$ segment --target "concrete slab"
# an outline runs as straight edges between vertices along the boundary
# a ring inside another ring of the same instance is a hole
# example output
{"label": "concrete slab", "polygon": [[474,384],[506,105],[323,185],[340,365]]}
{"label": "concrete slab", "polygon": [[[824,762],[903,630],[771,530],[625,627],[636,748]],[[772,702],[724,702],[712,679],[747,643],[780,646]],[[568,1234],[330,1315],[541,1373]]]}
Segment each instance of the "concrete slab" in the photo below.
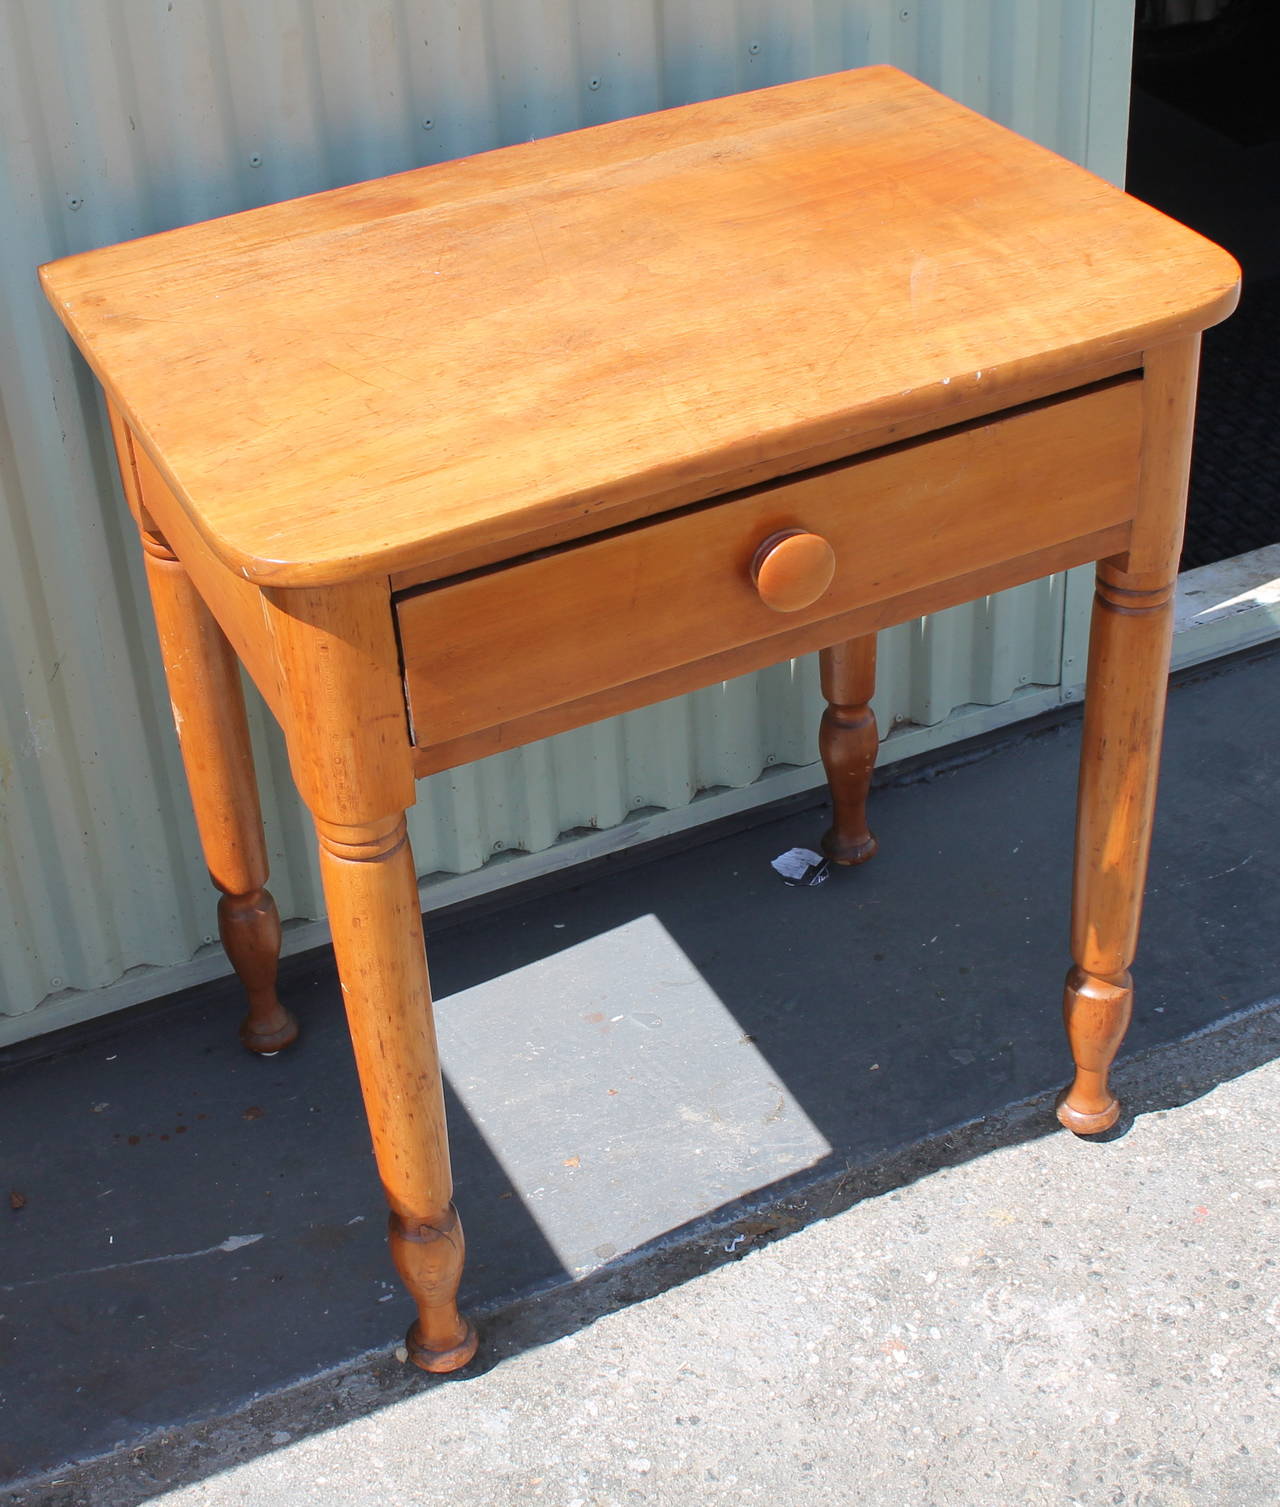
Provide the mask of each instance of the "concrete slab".
{"label": "concrete slab", "polygon": [[1280,1493],[1280,1369],[1275,1354],[1280,1194],[1271,1128],[1280,1085],[1280,1004],[1128,1060],[1117,1076],[1136,1119],[1127,1137],[1099,1145],[1051,1131],[1047,1096],[882,1164],[882,1186],[837,1187],[838,1211],[788,1235],[742,1222],[669,1260],[654,1260],[504,1311],[491,1326],[485,1367],[448,1380],[428,1379],[382,1355],[256,1403],[234,1417],[167,1435],[5,1498],[15,1507],[221,1507],[235,1503],[371,1507],[442,1500],[468,1507],[736,1504],[992,1507],[993,1502],[1057,1507],[1271,1507]]}
{"label": "concrete slab", "polygon": [[[795,812],[650,863],[611,864],[576,886],[431,929],[431,954],[449,1082],[459,1201],[469,1235],[468,1303],[490,1315],[575,1280],[578,1299],[633,1291],[641,1270],[677,1281],[694,1253],[804,1223],[859,1193],[906,1176],[903,1148],[949,1145],[946,1130],[1040,1095],[1040,1118],[1014,1138],[1050,1129],[1047,1102],[1067,1069],[1059,1022],[1077,725],[1068,721],[878,793],[875,817],[883,852],[874,864],[815,889],[786,889],[768,867],[775,854],[821,832],[821,811]],[[0,1477],[17,1478],[223,1416],[319,1374],[365,1376],[363,1354],[395,1346],[408,1318],[385,1259],[383,1218],[330,963],[317,954],[288,961],[284,984],[306,1027],[298,1050],[264,1062],[248,1058],[234,1041],[235,991],[209,985],[42,1059],[9,1060],[0,1107],[1,1182],[26,1196],[0,1241]],[[1172,1042],[1276,993],[1278,700],[1274,654],[1186,679],[1175,688],[1130,1054]]]}

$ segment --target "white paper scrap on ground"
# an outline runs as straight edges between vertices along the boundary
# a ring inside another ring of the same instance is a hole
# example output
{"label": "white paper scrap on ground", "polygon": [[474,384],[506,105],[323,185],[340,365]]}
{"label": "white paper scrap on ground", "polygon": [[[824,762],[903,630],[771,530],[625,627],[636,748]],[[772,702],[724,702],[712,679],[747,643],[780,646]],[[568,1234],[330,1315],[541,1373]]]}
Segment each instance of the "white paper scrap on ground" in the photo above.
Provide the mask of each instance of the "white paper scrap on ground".
{"label": "white paper scrap on ground", "polygon": [[790,884],[816,884],[824,882],[827,877],[829,870],[826,860],[818,853],[808,849],[796,847],[789,850],[773,860],[771,866]]}

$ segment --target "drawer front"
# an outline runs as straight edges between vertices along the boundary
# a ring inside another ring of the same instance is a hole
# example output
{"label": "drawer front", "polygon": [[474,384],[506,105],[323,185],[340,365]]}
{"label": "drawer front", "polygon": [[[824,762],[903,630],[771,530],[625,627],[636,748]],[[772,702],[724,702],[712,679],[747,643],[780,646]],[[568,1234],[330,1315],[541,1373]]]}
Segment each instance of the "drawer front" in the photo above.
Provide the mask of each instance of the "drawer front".
{"label": "drawer front", "polygon": [[449,742],[877,603],[910,596],[917,611],[921,590],[1123,524],[1134,515],[1141,430],[1140,380],[1136,377],[825,468],[401,596],[396,605],[414,739],[421,748]]}

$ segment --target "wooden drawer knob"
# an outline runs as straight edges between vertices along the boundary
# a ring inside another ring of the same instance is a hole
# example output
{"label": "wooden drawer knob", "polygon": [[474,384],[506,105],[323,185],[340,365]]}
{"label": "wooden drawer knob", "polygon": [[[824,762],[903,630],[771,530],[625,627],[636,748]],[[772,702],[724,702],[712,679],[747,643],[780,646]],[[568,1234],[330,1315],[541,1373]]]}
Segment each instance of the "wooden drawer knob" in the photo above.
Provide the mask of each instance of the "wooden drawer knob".
{"label": "wooden drawer knob", "polygon": [[835,568],[835,556],[831,545],[822,536],[797,529],[777,532],[765,539],[756,551],[751,568],[752,578],[762,601],[772,609],[782,612],[798,611],[812,604],[826,591],[832,580]]}

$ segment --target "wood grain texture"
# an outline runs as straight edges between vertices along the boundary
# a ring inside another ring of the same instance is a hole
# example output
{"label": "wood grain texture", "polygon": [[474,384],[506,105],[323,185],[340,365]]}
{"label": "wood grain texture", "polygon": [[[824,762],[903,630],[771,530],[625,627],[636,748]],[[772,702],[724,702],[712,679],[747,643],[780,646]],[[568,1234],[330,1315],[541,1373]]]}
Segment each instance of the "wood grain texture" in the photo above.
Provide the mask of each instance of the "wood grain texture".
{"label": "wood grain texture", "polygon": [[359,827],[410,807],[415,799],[408,726],[389,589],[386,580],[373,579],[334,589],[262,590],[262,611],[287,701],[283,723],[294,782],[313,816],[335,827]]}
{"label": "wood grain texture", "polygon": [[413,770],[418,779],[562,732],[709,686],[837,643],[990,594],[1116,553],[1129,543],[1129,523],[1121,523],[1069,542],[1008,559],[931,586],[797,628],[655,675],[650,675],[522,717],[439,743],[421,744],[413,749]]}
{"label": "wood grain texture", "polygon": [[1129,971],[1135,955],[1153,823],[1173,627],[1173,595],[1184,520],[1200,341],[1196,337],[1151,352],[1146,366],[1142,471],[1131,543],[1126,555],[1099,563],[1090,641],[1077,818],[1071,946],[1074,961],[1065,988],[1064,1015],[1077,1073],[1058,1103],[1059,1120],[1078,1134],[1110,1129],[1121,1110],[1109,1087],[1108,1074],[1132,1013],[1132,982]]}
{"label": "wood grain texture", "polygon": [[[1136,492],[1140,427],[1140,383],[1124,381],[1075,397],[882,452],[460,581],[441,584],[399,600],[396,608],[416,743],[445,742],[783,632],[800,621],[815,622],[979,570],[988,564],[1096,532],[1130,517]],[[758,547],[773,534],[790,529],[807,530],[831,542],[836,562],[832,585],[807,607],[783,614],[762,602],[750,572]],[[511,654],[511,622],[519,623],[520,653]]]}
{"label": "wood grain texture", "polygon": [[[802,463],[773,456],[743,467],[730,479],[720,478],[708,483],[685,481],[639,499],[611,505],[606,517],[590,513],[575,514],[555,524],[535,527],[519,539],[519,554],[557,547],[599,531],[604,526],[615,527],[768,482],[798,469]],[[802,462],[805,467],[822,466],[915,438],[940,427],[937,411],[923,411],[810,449]],[[996,392],[980,387],[969,397],[958,400],[947,398],[944,424],[954,426],[1059,395],[1063,386],[1060,373],[1050,380],[1041,373]],[[391,572],[391,586],[397,592],[499,563],[513,555],[512,540],[498,539],[433,559],[418,567]],[[1081,366],[1070,386],[1085,387],[1124,375],[1140,375],[1140,351]]]}
{"label": "wood grain texture", "polygon": [[149,519],[178,559],[264,700],[282,723],[285,713],[277,662],[271,648],[264,617],[261,589],[228,571],[212,552],[123,420],[113,413],[113,428],[124,448],[120,471],[130,474],[133,496],[130,503],[136,517]]}
{"label": "wood grain texture", "polygon": [[414,567],[586,519],[590,528],[686,486],[704,495],[809,464],[824,446],[856,451],[861,433],[921,417],[943,425],[949,407],[1040,379],[1063,386],[1082,365],[1121,356],[1216,322],[1234,307],[1239,269],[1226,253],[1100,180],[885,66],[693,105],[416,171],[64,259],[41,270],[48,295],[136,436],[213,550],[236,574],[262,582],[301,586]]}
{"label": "wood grain texture", "polygon": [[639,679],[449,741],[413,747],[413,769],[418,778],[604,718],[702,688],[852,638],[1111,555],[1127,546],[1130,525],[1122,523],[1089,535],[989,565],[933,585],[710,656],[697,662]]}

